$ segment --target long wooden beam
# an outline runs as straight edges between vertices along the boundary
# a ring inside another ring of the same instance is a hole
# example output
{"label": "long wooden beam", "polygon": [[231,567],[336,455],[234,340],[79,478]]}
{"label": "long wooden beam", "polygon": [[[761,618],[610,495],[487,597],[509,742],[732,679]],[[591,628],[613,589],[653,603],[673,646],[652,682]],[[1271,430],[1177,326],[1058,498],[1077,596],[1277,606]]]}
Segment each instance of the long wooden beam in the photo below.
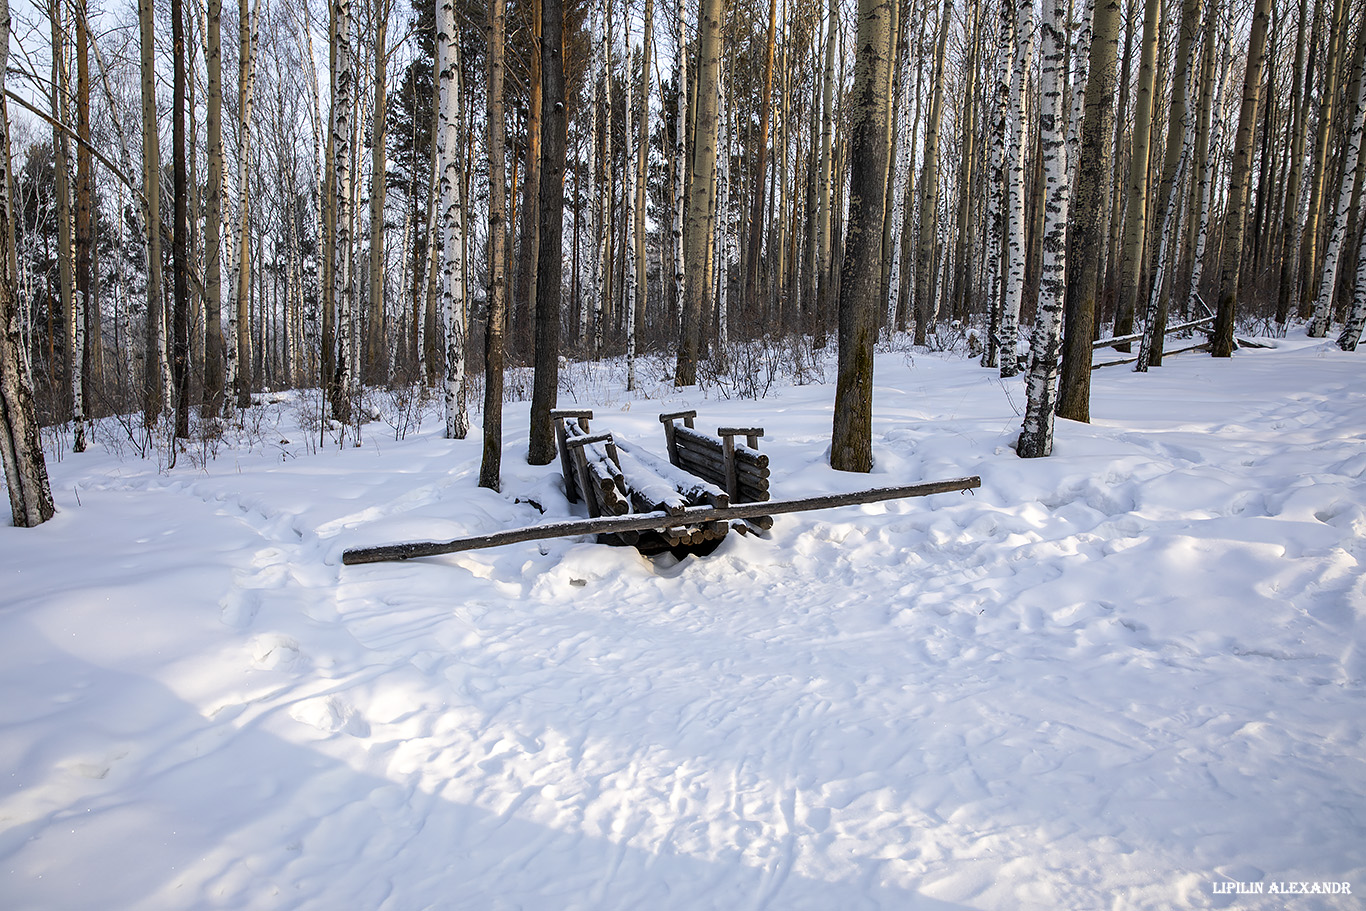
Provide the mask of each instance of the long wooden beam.
{"label": "long wooden beam", "polygon": [[343,563],[347,565],[394,561],[466,551],[558,537],[671,528],[707,522],[716,522],[925,496],[940,493],[975,489],[981,486],[980,477],[972,476],[910,485],[794,499],[732,505],[724,508],[690,507],[681,515],[671,516],[662,511],[640,514],[566,521],[461,538],[443,542],[418,542],[353,549],[343,552]]}

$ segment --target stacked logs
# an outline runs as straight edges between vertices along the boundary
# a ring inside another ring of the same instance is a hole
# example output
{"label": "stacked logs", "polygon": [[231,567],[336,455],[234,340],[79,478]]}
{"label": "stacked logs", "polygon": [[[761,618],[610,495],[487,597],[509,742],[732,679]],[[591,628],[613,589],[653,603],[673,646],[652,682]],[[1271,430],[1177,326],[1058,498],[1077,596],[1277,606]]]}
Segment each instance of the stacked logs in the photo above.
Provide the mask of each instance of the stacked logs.
{"label": "stacked logs", "polygon": [[647,553],[677,548],[712,546],[726,535],[730,527],[725,522],[707,521],[668,525],[668,518],[682,516],[689,506],[729,507],[730,496],[716,485],[654,457],[644,450],[615,441],[610,433],[592,434],[587,426],[593,414],[585,410],[553,410],[567,494],[572,503],[583,499],[592,518],[638,513],[664,513],[660,528],[654,531],[628,532],[610,536],[611,543],[631,544]]}
{"label": "stacked logs", "polygon": [[[718,428],[718,438],[709,436],[694,429],[695,410],[661,415],[660,420],[665,429],[666,442],[672,464],[702,478],[724,487],[733,503],[765,502],[769,500],[769,457],[757,449],[759,437],[764,433],[763,428]],[[749,520],[751,524],[765,530],[772,527],[772,517],[761,516]],[[735,441],[741,435],[746,439],[744,444]]]}

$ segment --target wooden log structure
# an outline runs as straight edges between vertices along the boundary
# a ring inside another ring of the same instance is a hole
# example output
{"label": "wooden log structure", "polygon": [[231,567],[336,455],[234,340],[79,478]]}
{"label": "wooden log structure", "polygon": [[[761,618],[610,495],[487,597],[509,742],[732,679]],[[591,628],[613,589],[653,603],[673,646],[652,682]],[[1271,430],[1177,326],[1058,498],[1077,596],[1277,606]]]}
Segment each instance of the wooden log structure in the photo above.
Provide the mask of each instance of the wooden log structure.
{"label": "wooden log structure", "polygon": [[353,549],[343,552],[343,564],[350,565],[403,560],[454,553],[558,537],[691,527],[704,523],[730,524],[731,520],[832,508],[976,489],[981,486],[980,477],[972,476],[908,485],[761,503],[738,504],[723,508],[704,506],[687,507],[682,517],[670,516],[664,512],[573,520],[435,542],[418,542]]}
{"label": "wooden log structure", "polygon": [[[660,415],[660,420],[664,427],[671,460],[673,464],[725,488],[733,503],[763,502],[770,499],[769,484],[769,455],[758,451],[759,438],[765,433],[762,427],[719,427],[715,438],[695,430],[696,414],[693,410]],[[772,527],[772,516],[760,515],[745,520],[757,529],[766,530]],[[735,440],[742,436],[746,439],[742,445]]]}

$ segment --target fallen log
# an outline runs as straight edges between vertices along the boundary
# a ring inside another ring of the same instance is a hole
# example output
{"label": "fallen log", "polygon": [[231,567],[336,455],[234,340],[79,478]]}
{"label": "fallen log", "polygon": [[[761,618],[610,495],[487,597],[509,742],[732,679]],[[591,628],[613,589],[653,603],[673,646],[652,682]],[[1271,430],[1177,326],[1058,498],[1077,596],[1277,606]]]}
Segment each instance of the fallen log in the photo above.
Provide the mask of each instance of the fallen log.
{"label": "fallen log", "polygon": [[980,477],[973,476],[910,485],[761,503],[733,505],[725,508],[689,507],[681,517],[670,516],[664,512],[573,520],[460,538],[442,542],[419,542],[352,549],[344,552],[342,562],[347,565],[395,561],[460,552],[559,537],[675,528],[707,522],[724,523],[736,519],[831,508],[975,489],[981,486]]}

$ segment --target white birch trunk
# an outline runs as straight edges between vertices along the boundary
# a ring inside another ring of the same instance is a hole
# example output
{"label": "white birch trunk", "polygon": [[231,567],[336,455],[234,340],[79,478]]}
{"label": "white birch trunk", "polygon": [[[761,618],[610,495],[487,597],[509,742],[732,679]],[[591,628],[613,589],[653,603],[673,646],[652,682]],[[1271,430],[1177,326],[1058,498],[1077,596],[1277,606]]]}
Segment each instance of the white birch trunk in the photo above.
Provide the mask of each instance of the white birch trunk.
{"label": "white birch trunk", "polygon": [[684,291],[685,276],[683,246],[683,228],[686,152],[687,114],[687,94],[688,90],[685,24],[685,0],[676,0],[675,56],[675,83],[677,90],[677,101],[674,144],[673,198],[671,236],[673,265],[674,309],[681,309]]}
{"label": "white birch trunk", "polygon": [[17,295],[17,262],[10,183],[8,111],[5,99],[5,75],[9,55],[10,17],[8,0],[0,0],[0,454],[15,527],[34,527],[53,517],[54,508],[33,399],[32,381],[22,354],[20,307]]}
{"label": "white birch trunk", "polygon": [[1354,351],[1358,344],[1363,328],[1366,323],[1366,230],[1362,230],[1358,252],[1357,271],[1354,289],[1352,307],[1342,332],[1336,342],[1343,351]]}
{"label": "white birch trunk", "polygon": [[[585,289],[580,298],[579,321],[579,344],[584,345],[590,337],[590,315],[595,312],[597,296],[600,292],[599,283],[599,261],[597,256],[598,234],[602,226],[597,214],[597,205],[593,204],[588,208],[589,234],[588,243],[594,253],[586,257],[588,276]],[[590,126],[590,137],[588,145],[587,168],[590,188],[589,199],[596,200],[601,192],[597,175],[597,147],[601,134],[599,126],[600,107],[597,88],[601,80],[603,63],[595,43],[590,46],[590,58],[588,88],[591,99],[589,112]],[[601,16],[600,8],[595,5],[593,16],[596,21],[590,24],[589,34],[591,39],[599,28],[605,30],[605,17]]]}
{"label": "white birch trunk", "polygon": [[464,229],[460,196],[461,191],[459,127],[461,123],[460,98],[461,89],[459,49],[454,0],[442,0],[438,8],[437,33],[437,69],[440,101],[438,113],[437,135],[439,166],[440,231],[443,247],[440,294],[445,326],[446,370],[444,391],[445,435],[447,439],[465,439],[469,429],[465,384],[465,303],[461,278]]}
{"label": "white birch trunk", "polygon": [[1003,310],[999,295],[1004,288],[998,288],[998,280],[1001,276],[1001,261],[1006,253],[1003,204],[1009,195],[1006,184],[1007,140],[1010,105],[1010,70],[1004,63],[1011,58],[1014,46],[1014,20],[1011,3],[1002,3],[998,24],[998,54],[999,77],[996,83],[990,136],[987,214],[987,247],[982,260],[986,267],[985,297],[989,311],[989,329],[981,358],[982,367],[999,367],[1002,348],[1000,316]]}
{"label": "white birch trunk", "polygon": [[1036,322],[1033,334],[1026,387],[1026,412],[1016,454],[1024,458],[1042,457],[1051,454],[1061,348],[1062,315],[1066,284],[1066,228],[1070,195],[1063,100],[1065,75],[1063,68],[1067,31],[1064,0],[1044,0],[1041,19],[1041,98],[1040,125],[1045,184],[1043,254]]}
{"label": "white birch trunk", "polygon": [[[252,344],[250,320],[251,259],[249,171],[252,142],[252,114],[254,101],[255,51],[257,41],[260,0],[254,0],[248,22],[242,22],[239,29],[239,109],[241,140],[238,159],[238,235],[237,288],[234,324],[234,340],[237,353],[237,372],[235,378],[236,405],[240,408],[249,407],[252,382]],[[246,0],[239,0],[239,16],[246,19],[247,9]]]}
{"label": "white birch trunk", "polygon": [[[1343,175],[1332,231],[1327,244],[1318,296],[1308,330],[1309,337],[1325,337],[1331,322],[1333,301],[1342,246],[1346,239],[1349,211],[1366,117],[1366,73],[1362,73],[1359,79],[1352,126],[1341,167]],[[1360,73],[1362,56],[1366,45],[1357,48],[1355,69]]]}
{"label": "white birch trunk", "polygon": [[1000,333],[1000,377],[1005,378],[1016,376],[1022,369],[1018,352],[1018,322],[1023,295],[1027,252],[1025,242],[1025,155],[1023,126],[1025,117],[1028,66],[1033,53],[1034,33],[1033,5],[1031,0],[1016,3],[1016,44],[1010,91],[1010,116],[1008,153],[1009,179],[1007,190],[1007,212],[1006,243],[1008,263]]}
{"label": "white birch trunk", "polygon": [[1096,0],[1085,0],[1083,15],[1080,20],[1073,56],[1071,80],[1071,102],[1068,122],[1067,143],[1069,166],[1069,186],[1076,187],[1080,166],[1080,134],[1085,102],[1085,90],[1089,75],[1088,71],[1092,33],[1092,22]]}
{"label": "white birch trunk", "polygon": [[729,203],[731,146],[736,131],[731,119],[733,113],[724,87],[726,82],[724,69],[718,82],[718,101],[719,121],[727,134],[717,144],[718,198],[716,212],[716,237],[715,241],[718,354],[723,360],[729,357],[728,292],[731,253],[730,202]]}
{"label": "white birch trunk", "polygon": [[334,186],[332,197],[335,241],[332,259],[332,282],[336,313],[335,321],[338,350],[336,365],[336,388],[341,405],[338,416],[349,422],[354,406],[351,366],[354,342],[351,331],[353,304],[352,248],[353,244],[351,211],[352,189],[352,142],[356,74],[352,43],[353,39],[351,0],[333,0],[336,25],[335,69],[332,74],[331,147]]}
{"label": "white birch trunk", "polygon": [[[633,179],[632,189],[623,192],[627,246],[633,254],[623,265],[624,298],[625,302],[626,390],[634,390],[635,382],[636,274],[634,255],[636,244],[636,196]],[[626,147],[625,161],[629,164],[636,157],[638,137],[633,127],[634,84],[631,78],[631,13],[629,0],[625,5],[624,52],[625,63],[624,132]]]}
{"label": "white birch trunk", "polygon": [[[1171,184],[1158,237],[1157,265],[1153,276],[1143,325],[1144,329],[1139,355],[1134,371],[1145,372],[1154,364],[1153,354],[1163,341],[1157,334],[1160,329],[1165,329],[1165,314],[1160,313],[1161,301],[1167,274],[1172,267],[1173,249],[1181,237],[1185,177],[1194,143],[1195,121],[1191,105],[1186,103],[1182,125],[1182,146],[1175,174]],[[1198,42],[1191,41],[1185,67],[1184,97],[1191,99]]]}

